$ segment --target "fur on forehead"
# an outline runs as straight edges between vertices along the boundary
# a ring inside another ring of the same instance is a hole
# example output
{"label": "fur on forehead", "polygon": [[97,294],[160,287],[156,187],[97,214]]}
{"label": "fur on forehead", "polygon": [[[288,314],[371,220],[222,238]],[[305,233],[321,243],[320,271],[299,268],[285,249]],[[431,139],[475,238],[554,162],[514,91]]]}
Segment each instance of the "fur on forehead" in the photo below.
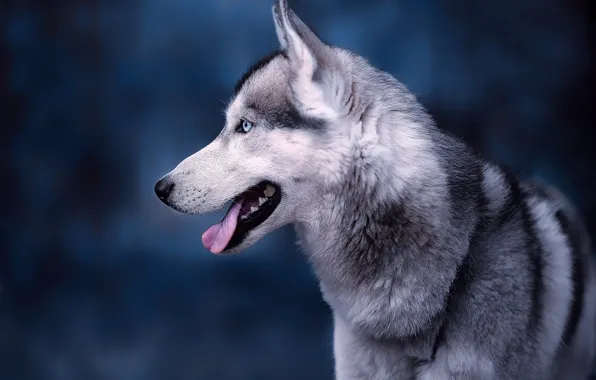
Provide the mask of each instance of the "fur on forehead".
{"label": "fur on forehead", "polygon": [[[257,63],[257,68],[253,67],[247,72],[251,74],[243,79],[234,97],[228,106],[226,111],[226,115],[235,119],[243,117],[256,117],[255,113],[260,114],[267,113],[267,110],[280,110],[288,107],[288,103],[291,97],[291,93],[288,86],[289,76],[289,63],[285,55],[281,54],[275,54],[265,65],[261,66]],[[248,112],[253,115],[247,115]]]}

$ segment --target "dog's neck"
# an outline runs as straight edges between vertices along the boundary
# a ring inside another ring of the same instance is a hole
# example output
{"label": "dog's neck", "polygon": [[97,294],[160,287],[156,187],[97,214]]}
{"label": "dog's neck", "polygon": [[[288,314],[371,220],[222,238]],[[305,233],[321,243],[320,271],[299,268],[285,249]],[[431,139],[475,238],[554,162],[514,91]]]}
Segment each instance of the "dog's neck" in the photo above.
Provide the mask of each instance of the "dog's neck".
{"label": "dog's neck", "polygon": [[445,205],[444,197],[437,194],[433,197],[421,188],[403,192],[392,198],[379,198],[374,189],[362,190],[354,183],[346,183],[340,192],[323,196],[323,201],[314,212],[311,223],[299,225],[297,229],[301,241],[322,280],[335,277],[349,281],[352,285],[361,284],[400,272],[406,267],[410,267],[413,262],[420,263],[424,261],[427,252],[443,245],[446,238],[441,230],[449,223],[447,210],[441,210]]}
{"label": "dog's neck", "polygon": [[[405,181],[400,182],[401,178],[396,179],[398,191],[393,191],[389,178],[382,177],[374,186],[362,182],[384,175],[397,175],[412,168],[392,168],[383,163],[378,168],[373,165],[352,166],[352,174],[336,192],[324,195],[309,223],[297,224],[298,235],[319,279],[324,298],[331,306],[336,316],[344,319],[352,326],[369,326],[376,319],[391,318],[388,326],[379,325],[366,332],[380,338],[407,339],[428,328],[435,329],[435,319],[443,312],[448,294],[459,264],[467,251],[473,220],[470,226],[455,225],[446,176],[438,166],[427,173],[414,173]],[[434,162],[413,162],[421,171],[428,169]],[[433,160],[432,152],[419,152],[421,156]],[[369,305],[368,316],[362,315],[362,305]],[[394,162],[403,162],[397,156]]]}
{"label": "dog's neck", "polygon": [[[449,198],[446,174],[439,162],[439,158],[424,126],[408,120],[407,115],[388,107],[370,105],[358,125],[352,128],[362,132],[352,150],[336,160],[343,163],[341,181],[332,188],[322,189],[319,200],[309,213],[309,221],[298,228],[302,242],[306,245],[315,262],[327,263],[335,271],[340,270],[342,277],[353,277],[347,273],[354,271],[354,277],[360,278],[387,275],[379,272],[379,268],[385,268],[388,260],[422,260],[420,253],[442,244],[445,237],[442,232],[449,222]],[[342,252],[341,259],[336,253],[339,248]],[[329,258],[328,251],[335,252]]]}

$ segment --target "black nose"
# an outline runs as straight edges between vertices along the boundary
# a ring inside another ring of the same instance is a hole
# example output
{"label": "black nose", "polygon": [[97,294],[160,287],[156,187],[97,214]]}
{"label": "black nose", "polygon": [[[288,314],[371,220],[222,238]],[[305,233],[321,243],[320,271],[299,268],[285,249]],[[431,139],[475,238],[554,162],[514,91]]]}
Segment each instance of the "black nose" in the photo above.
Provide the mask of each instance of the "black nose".
{"label": "black nose", "polygon": [[163,201],[163,202],[167,204],[167,202],[168,198],[171,193],[173,188],[174,188],[174,184],[168,177],[164,177],[155,184],[155,192],[159,199]]}

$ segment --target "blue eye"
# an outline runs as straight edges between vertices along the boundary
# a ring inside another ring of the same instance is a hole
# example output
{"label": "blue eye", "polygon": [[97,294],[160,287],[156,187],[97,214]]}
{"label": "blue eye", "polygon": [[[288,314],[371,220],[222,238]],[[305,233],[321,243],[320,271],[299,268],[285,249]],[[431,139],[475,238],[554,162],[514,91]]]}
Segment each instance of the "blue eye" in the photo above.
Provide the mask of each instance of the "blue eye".
{"label": "blue eye", "polygon": [[252,129],[253,125],[250,121],[245,120],[241,120],[239,124],[236,129],[236,132],[245,133],[247,133]]}

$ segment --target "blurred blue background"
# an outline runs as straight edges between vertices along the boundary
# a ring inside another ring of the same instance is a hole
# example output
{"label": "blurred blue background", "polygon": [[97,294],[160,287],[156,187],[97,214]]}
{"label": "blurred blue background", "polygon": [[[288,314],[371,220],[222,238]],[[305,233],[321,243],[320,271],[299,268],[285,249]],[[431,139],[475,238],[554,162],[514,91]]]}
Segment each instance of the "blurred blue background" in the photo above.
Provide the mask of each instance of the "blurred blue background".
{"label": "blurred blue background", "polygon": [[[296,247],[292,228],[280,229],[240,256],[214,257],[201,246],[200,233],[223,216],[223,212],[203,217],[182,216],[163,205],[153,193],[153,183],[181,160],[214,139],[223,125],[222,111],[236,81],[250,64],[278,46],[269,10],[273,0],[107,0],[3,1],[0,5],[0,104],[3,232],[0,259],[0,379],[171,380],[202,379],[209,380],[332,379],[331,319],[310,269]],[[486,156],[511,165],[525,175],[541,177],[563,189],[581,209],[592,235],[596,237],[595,66],[595,4],[586,0],[366,0],[292,0],[294,11],[326,40],[366,56],[375,65],[395,75],[415,92],[444,129],[455,133]]]}

